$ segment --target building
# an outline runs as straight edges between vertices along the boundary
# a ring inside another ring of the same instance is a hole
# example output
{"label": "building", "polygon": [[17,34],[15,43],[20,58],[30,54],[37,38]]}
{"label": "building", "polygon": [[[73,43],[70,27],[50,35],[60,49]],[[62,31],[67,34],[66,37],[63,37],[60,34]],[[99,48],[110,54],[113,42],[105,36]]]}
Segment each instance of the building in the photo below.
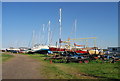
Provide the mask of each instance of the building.
{"label": "building", "polygon": [[108,47],[108,50],[111,51],[109,52],[120,53],[120,47]]}

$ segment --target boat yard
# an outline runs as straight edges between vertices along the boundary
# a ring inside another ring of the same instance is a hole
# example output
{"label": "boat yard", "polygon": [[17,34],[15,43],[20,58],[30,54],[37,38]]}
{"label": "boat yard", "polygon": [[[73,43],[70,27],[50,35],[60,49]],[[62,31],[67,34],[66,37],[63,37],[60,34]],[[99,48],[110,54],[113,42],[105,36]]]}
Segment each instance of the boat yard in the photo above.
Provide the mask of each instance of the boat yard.
{"label": "boat yard", "polygon": [[[17,48],[11,47],[7,49],[4,50],[4,52],[18,53],[18,54],[20,53],[37,54],[35,53],[42,54],[46,54],[48,55],[53,54],[54,57],[53,58],[55,57],[56,59],[56,55],[61,56],[63,57],[63,58],[60,59],[64,59],[63,55],[67,56],[65,57],[69,57],[70,54],[70,58],[67,58],[67,61],[64,61],[66,62],[72,59],[71,57],[73,56],[75,58],[77,57],[77,62],[78,62],[82,59],[81,56],[82,55],[84,56],[82,57],[90,60],[86,60],[89,61],[92,59],[96,59],[96,57],[103,60],[103,58],[106,58],[105,55],[108,55],[106,56],[114,60],[115,57],[116,55],[119,62],[120,51],[119,50],[115,52],[105,53],[107,52],[102,50],[105,50],[98,47],[97,46],[96,39],[97,39],[96,37],[80,38],[76,38],[77,22],[77,19],[75,19],[74,26],[74,36],[75,38],[73,39],[72,40],[69,36],[67,40],[62,40],[62,28],[63,30],[62,23],[62,10],[60,7],[59,12],[59,36],[58,40],[60,41],[55,42],[53,46],[51,43],[51,38],[52,40],[51,31],[51,21],[48,21],[48,26],[47,33],[48,35],[47,40],[44,40],[45,38],[44,34],[45,32],[45,26],[43,23],[42,34],[41,40],[43,36],[43,40],[43,41],[47,41],[47,44],[41,43],[35,43],[35,31],[33,31],[31,45],[31,47],[21,47]],[[81,43],[79,46],[78,43]],[[109,57],[109,55],[113,55],[111,56]],[[79,60],[78,58],[79,56],[80,58]],[[89,44],[90,42],[91,44],[91,45]],[[111,48],[107,48],[109,49]],[[108,51],[110,50],[106,50]],[[86,57],[87,54],[87,58]]]}
{"label": "boat yard", "polygon": [[[3,79],[111,79],[120,79],[119,75],[120,53],[120,47],[115,44],[117,44],[114,38],[115,38],[114,33],[113,35],[109,35],[110,32],[115,30],[108,31],[110,30],[108,28],[107,32],[105,27],[110,25],[106,25],[107,21],[104,21],[104,15],[102,21],[101,21],[97,21],[97,16],[95,14],[95,20],[89,20],[89,15],[91,15],[89,12],[89,14],[83,10],[79,13],[78,14],[79,10],[76,9],[78,5],[73,7],[73,11],[71,7],[67,14],[67,8],[65,7],[61,7],[58,5],[59,7],[51,9],[52,10],[48,9],[48,12],[49,13],[45,13],[47,10],[45,9],[46,10],[42,12],[42,8],[40,5],[39,7],[41,10],[35,10],[38,12],[31,12],[34,13],[36,17],[32,17],[32,15],[31,14],[32,20],[26,17],[30,15],[29,14],[25,17],[28,21],[29,23],[26,28],[23,26],[24,29],[20,28],[16,29],[22,32],[15,31],[13,31],[18,33],[13,37],[13,40],[11,34],[9,34],[8,39],[10,36],[11,40],[8,40],[9,44],[4,41],[8,47],[2,49],[1,47],[0,52],[2,53],[3,69]],[[83,15],[88,16],[84,19],[85,18],[81,16]],[[101,24],[104,24],[102,29],[101,27],[100,29]],[[26,46],[24,42],[24,41],[27,40]],[[97,22],[100,22],[96,25],[94,24]],[[22,21],[26,24],[24,20],[23,18]],[[22,26],[22,23],[21,25],[19,21],[19,25]],[[17,35],[21,33],[21,36]],[[16,38],[16,43],[14,39],[14,38]],[[13,41],[12,45],[11,43],[12,39]],[[102,41],[107,41],[105,42],[100,42]],[[35,3],[36,5],[39,3]],[[55,3],[53,4],[57,4],[59,3]],[[26,10],[24,11],[28,13]],[[96,11],[93,13],[97,13]],[[100,20],[100,18],[98,18],[98,20]],[[34,24],[38,23],[38,25]],[[112,43],[110,42],[108,41],[112,41]],[[48,22],[45,24],[43,23]],[[99,28],[98,30],[97,25]],[[28,27],[31,26],[31,28]],[[76,4],[78,3],[73,3]],[[28,8],[27,6],[26,9]],[[76,11],[75,13],[73,12]],[[111,14],[107,15],[108,16]],[[49,17],[47,16],[50,15]],[[41,19],[38,18],[40,17]]]}

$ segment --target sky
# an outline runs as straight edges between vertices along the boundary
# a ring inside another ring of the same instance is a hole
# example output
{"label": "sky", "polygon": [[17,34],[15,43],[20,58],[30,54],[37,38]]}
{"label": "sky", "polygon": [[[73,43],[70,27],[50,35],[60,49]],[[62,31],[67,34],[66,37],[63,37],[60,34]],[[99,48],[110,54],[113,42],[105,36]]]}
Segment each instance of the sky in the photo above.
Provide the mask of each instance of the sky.
{"label": "sky", "polygon": [[2,48],[2,3],[0,1],[0,48]]}
{"label": "sky", "polygon": [[119,0],[2,0],[2,2],[119,2]]}
{"label": "sky", "polygon": [[[68,39],[69,36],[71,39],[75,38],[75,31],[74,33],[75,25],[74,27],[75,20],[77,20],[76,27],[76,38],[80,38],[97,37],[96,42],[98,47],[103,48],[118,46],[118,3],[116,2],[3,2],[2,5],[2,47],[4,48],[13,47],[30,46],[33,39],[34,39],[34,43],[47,44],[48,36],[48,23],[50,19],[50,23],[51,21],[50,28],[52,33],[51,36],[51,44],[54,45],[59,38],[59,10],[61,7],[62,11],[62,34],[61,39],[64,41]],[[88,45],[93,45],[93,41],[91,38],[88,43]],[[78,44],[83,44],[85,43],[78,41],[80,42],[75,42]],[[43,30],[43,23],[44,25],[44,33]],[[33,30],[34,32],[34,37],[33,34]]]}

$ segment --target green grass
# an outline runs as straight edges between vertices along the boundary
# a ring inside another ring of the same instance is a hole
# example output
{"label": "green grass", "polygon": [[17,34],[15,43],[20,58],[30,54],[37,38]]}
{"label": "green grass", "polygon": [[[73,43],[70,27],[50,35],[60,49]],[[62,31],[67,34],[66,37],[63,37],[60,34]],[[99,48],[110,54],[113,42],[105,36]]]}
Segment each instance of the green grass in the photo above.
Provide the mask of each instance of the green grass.
{"label": "green grass", "polygon": [[44,61],[45,55],[36,54],[34,55],[30,55],[32,58],[37,59],[41,62],[42,63],[40,63],[42,67],[38,70],[40,70],[40,72],[44,78],[49,79],[68,79],[77,78],[74,76],[69,74],[64,72],[64,71],[61,70],[53,64],[49,64],[51,63],[48,61]]}
{"label": "green grass", "polygon": [[[119,66],[116,62],[116,64],[104,63],[102,64],[98,63],[94,64],[88,63],[90,64],[83,64],[85,63],[81,64],[72,63],[68,64],[63,64],[62,66],[68,67],[72,67],[73,68],[75,73],[80,73],[85,74],[96,76],[107,78],[112,79],[120,79],[119,75],[118,77],[119,73]],[[76,72],[75,71],[76,68]]]}
{"label": "green grass", "polygon": [[13,57],[15,56],[7,54],[2,54],[2,62],[4,62],[8,60]]}
{"label": "green grass", "polygon": [[[120,62],[116,63],[112,64],[114,63],[105,63],[97,62],[99,63],[95,62],[91,62],[87,64],[83,63],[52,63],[51,65],[49,61],[45,61],[45,59],[44,61],[45,55],[40,54],[36,54],[34,55],[30,55],[32,58],[37,59],[42,63],[40,64],[44,67],[42,69],[41,67],[41,72],[43,75],[43,77],[50,79],[90,79],[99,78],[114,79],[120,79],[119,73],[120,65],[119,67]],[[83,75],[88,75],[86,76]],[[97,76],[99,77],[96,77]]]}

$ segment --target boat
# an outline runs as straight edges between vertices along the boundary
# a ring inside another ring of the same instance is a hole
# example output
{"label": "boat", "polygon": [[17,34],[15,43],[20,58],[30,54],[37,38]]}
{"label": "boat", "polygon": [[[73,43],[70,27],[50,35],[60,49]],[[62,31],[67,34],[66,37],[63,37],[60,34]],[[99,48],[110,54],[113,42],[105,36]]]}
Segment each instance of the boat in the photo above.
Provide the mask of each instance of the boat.
{"label": "boat", "polygon": [[33,48],[32,46],[31,51],[27,52],[31,54],[36,53],[45,54],[52,53],[47,45],[39,45],[34,47]]}
{"label": "boat", "polygon": [[50,51],[55,52],[63,52],[67,49],[65,48],[53,46],[51,46],[49,47]]}
{"label": "boat", "polygon": [[[32,41],[33,39],[32,43],[33,45],[30,52],[28,53],[44,53],[45,51],[46,54],[49,50],[50,52],[49,47],[50,46],[43,44],[34,44],[34,39],[33,41],[34,37],[34,33],[33,31],[33,36]],[[43,25],[43,34],[44,32],[44,23]],[[43,35],[43,41],[44,39],[44,33]],[[44,51],[44,52],[43,52],[43,51]]]}
{"label": "boat", "polygon": [[[67,49],[65,48],[60,45],[58,48],[58,46],[49,46],[50,51],[55,52],[63,52]],[[59,38],[59,44],[61,44],[62,40],[61,42],[61,29],[62,19],[61,15],[62,17],[62,11],[61,13],[62,9],[61,8],[59,9],[60,13],[60,17],[59,21],[60,25],[60,31],[59,35],[60,33]]]}
{"label": "boat", "polygon": [[[62,26],[61,28],[62,24],[62,19],[61,15],[62,16],[61,12],[62,14],[61,9],[60,7],[60,17],[59,22],[60,27],[59,40],[59,44],[61,45],[57,46],[58,45],[54,46],[49,46],[50,51],[55,52],[60,52],[69,51],[73,51],[77,53],[83,53],[81,54],[89,53],[88,50],[85,49],[85,45],[78,45],[75,43],[74,42],[74,47],[71,46],[70,48],[70,40],[69,42],[70,37],[68,40],[69,41],[62,41],[61,38],[61,32]],[[68,48],[66,45],[66,47],[62,47],[61,43],[67,43],[68,44]],[[77,20],[75,20],[75,39],[76,37],[76,26]],[[82,48],[81,49],[81,47],[82,47]]]}
{"label": "boat", "polygon": [[88,53],[88,51],[80,50],[74,51],[77,53],[84,53],[82,54],[87,53]]}
{"label": "boat", "polygon": [[49,50],[49,47],[46,45],[39,45],[30,49],[33,51],[44,50]]}
{"label": "boat", "polygon": [[[74,45],[75,46],[75,51],[76,53],[88,53],[88,51],[87,50],[83,50],[84,47],[85,47],[85,45],[77,45],[75,42]],[[83,48],[82,47],[83,47]]]}

